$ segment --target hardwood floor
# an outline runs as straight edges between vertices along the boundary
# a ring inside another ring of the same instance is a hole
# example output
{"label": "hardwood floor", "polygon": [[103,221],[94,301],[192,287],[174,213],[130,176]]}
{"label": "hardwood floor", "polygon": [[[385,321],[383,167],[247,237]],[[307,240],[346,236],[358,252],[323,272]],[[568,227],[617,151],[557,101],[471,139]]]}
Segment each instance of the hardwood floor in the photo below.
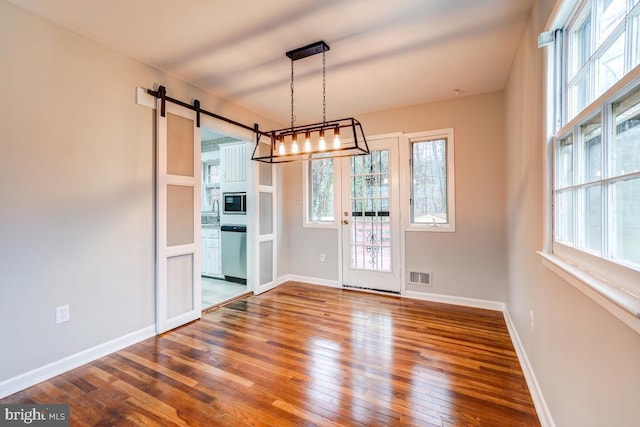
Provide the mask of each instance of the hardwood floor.
{"label": "hardwood floor", "polygon": [[539,426],[531,398],[506,328],[502,313],[289,282],[267,293],[236,301],[204,315],[201,320],[127,348],[3,399],[0,403],[71,403],[71,426],[108,426],[146,425],[241,426]]}

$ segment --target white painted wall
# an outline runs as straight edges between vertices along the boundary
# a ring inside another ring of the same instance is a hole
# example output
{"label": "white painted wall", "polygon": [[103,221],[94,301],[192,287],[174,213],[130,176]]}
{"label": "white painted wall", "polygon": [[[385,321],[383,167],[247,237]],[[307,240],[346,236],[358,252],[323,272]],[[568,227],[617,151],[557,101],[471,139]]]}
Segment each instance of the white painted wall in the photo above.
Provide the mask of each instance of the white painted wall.
{"label": "white painted wall", "polygon": [[[290,274],[332,281],[338,281],[338,229],[318,228],[303,228],[303,171],[302,162],[293,162],[276,165],[282,179],[286,184],[283,190],[283,207],[282,212],[287,232],[286,242],[288,249],[289,270]],[[325,254],[325,263],[320,263],[320,254]]]}
{"label": "white painted wall", "polygon": [[[183,99],[200,98],[202,106],[248,124],[258,120],[264,129],[276,125],[39,18],[0,0],[0,92],[3,96],[0,118],[0,333],[0,382],[142,329],[153,324],[153,111],[135,104],[135,86],[167,85],[173,97]],[[434,292],[476,298],[498,300],[505,300],[557,426],[639,425],[640,369],[640,336],[544,267],[535,253],[542,246],[542,52],[536,48],[536,38],[548,15],[552,0],[537,1],[511,72],[506,94],[494,93],[360,117],[368,134],[453,127],[456,131],[457,232],[438,236],[420,232],[407,239],[407,268],[437,261]],[[278,227],[282,236],[277,275],[290,273],[336,280],[336,231],[302,229],[300,164],[278,165],[279,183],[286,183],[278,197]],[[55,326],[55,306],[69,303],[72,321]],[[529,332],[528,309],[535,310],[535,333]],[[318,265],[319,253],[327,251],[326,264]]]}
{"label": "white painted wall", "polygon": [[[604,309],[544,267],[536,251],[542,249],[543,201],[543,50],[537,48],[537,36],[543,30],[553,5],[553,0],[539,0],[535,3],[511,71],[506,91],[505,133],[508,150],[507,164],[508,266],[507,306],[556,425],[560,427],[640,426],[640,336]],[[529,329],[529,310],[533,310],[535,322],[534,333]]]}
{"label": "white painted wall", "polygon": [[[499,92],[475,96],[457,98],[436,103],[359,116],[367,135],[378,135],[402,131],[406,133],[449,128],[455,128],[456,229],[455,233],[407,232],[405,250],[406,258],[405,271],[428,271],[433,273],[434,285],[429,291],[438,294],[503,302],[506,283],[506,240],[504,198],[505,147],[503,133],[503,93]],[[338,230],[302,228],[302,166],[286,165],[285,173],[287,177],[286,200],[290,220],[289,253],[292,273],[329,280],[337,280],[337,264]],[[327,253],[325,264],[319,262],[319,253]],[[408,159],[401,159],[401,167],[408,167]],[[408,214],[408,207],[402,206],[403,215]]]}
{"label": "white painted wall", "polygon": [[[153,253],[154,219],[153,181],[154,111],[135,102],[135,87],[167,86],[170,96],[184,100],[200,99],[203,107],[248,124],[258,122],[265,128],[278,125],[142,64],[0,0],[0,91],[3,100],[0,109],[0,338],[0,384],[19,375],[148,327],[154,323],[154,300]],[[70,305],[70,322],[55,325],[55,306]]]}

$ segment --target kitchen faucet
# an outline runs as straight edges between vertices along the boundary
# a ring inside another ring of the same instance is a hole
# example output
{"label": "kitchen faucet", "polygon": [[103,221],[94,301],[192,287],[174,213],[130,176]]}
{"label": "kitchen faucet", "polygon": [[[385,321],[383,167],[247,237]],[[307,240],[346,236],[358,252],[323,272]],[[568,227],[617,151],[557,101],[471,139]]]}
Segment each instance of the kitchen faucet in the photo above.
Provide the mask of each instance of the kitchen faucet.
{"label": "kitchen faucet", "polygon": [[212,211],[215,215],[219,217],[220,213],[219,202],[217,198],[213,200],[212,207]]}

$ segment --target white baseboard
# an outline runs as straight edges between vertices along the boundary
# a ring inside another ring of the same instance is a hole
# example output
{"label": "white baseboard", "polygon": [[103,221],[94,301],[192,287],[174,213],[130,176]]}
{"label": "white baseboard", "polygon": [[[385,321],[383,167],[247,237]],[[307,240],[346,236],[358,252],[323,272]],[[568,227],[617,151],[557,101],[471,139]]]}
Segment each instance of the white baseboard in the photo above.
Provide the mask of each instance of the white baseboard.
{"label": "white baseboard", "polygon": [[517,330],[507,309],[503,311],[506,324],[513,344],[522,369],[537,412],[538,417],[542,427],[556,427],[541,390],[541,389],[517,332]]}
{"label": "white baseboard", "polygon": [[463,297],[439,294],[410,291],[406,291],[403,296],[409,298],[450,304],[491,310],[504,312],[505,308],[505,304],[498,301],[486,300]]}
{"label": "white baseboard", "polygon": [[285,282],[280,278],[277,279],[267,284],[258,286],[253,292],[254,295],[258,295],[271,290],[277,287],[281,284]]}
{"label": "white baseboard", "polygon": [[[35,369],[4,381],[0,382],[0,399],[90,362],[156,335],[155,324],[142,329]],[[421,292],[407,291],[403,296],[408,298],[438,302],[499,311],[503,312],[506,324],[535,406],[542,427],[556,427],[525,351],[509,313],[504,303],[496,301],[485,300]],[[336,288],[341,288],[337,281],[290,274],[280,277],[268,285],[260,287],[254,292],[257,294],[268,291],[288,281],[294,281]]]}
{"label": "white baseboard", "polygon": [[0,398],[8,396],[80,366],[90,362],[156,335],[156,331],[155,324],[142,329],[69,356],[4,381],[0,382]]}
{"label": "white baseboard", "polygon": [[284,281],[294,281],[307,283],[317,285],[325,286],[335,288],[339,288],[341,287],[337,280],[330,280],[311,277],[306,276],[296,275],[288,274],[290,275],[285,276],[287,280]]}

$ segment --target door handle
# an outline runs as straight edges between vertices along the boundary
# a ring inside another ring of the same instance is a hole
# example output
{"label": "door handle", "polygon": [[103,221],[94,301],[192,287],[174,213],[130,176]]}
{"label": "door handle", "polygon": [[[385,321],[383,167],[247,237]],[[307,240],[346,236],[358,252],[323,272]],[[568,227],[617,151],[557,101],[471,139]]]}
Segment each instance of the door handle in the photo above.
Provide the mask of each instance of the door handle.
{"label": "door handle", "polygon": [[350,222],[346,219],[342,221],[344,222],[343,223],[344,225],[348,225],[349,223]]}

